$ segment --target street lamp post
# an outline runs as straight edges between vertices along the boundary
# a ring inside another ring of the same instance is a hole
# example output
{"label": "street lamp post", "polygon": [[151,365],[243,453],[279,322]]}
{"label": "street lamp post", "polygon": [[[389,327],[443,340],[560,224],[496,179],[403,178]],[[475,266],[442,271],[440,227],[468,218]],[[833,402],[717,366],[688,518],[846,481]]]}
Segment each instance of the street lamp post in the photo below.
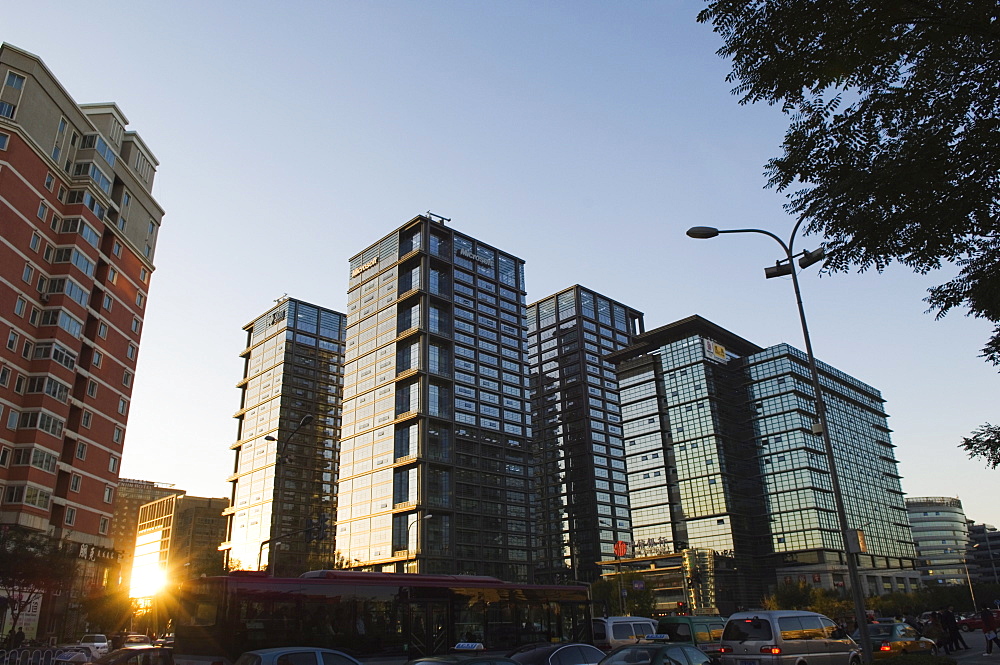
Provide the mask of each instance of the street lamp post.
{"label": "street lamp post", "polygon": [[[259,570],[262,551],[265,543],[269,544],[268,577],[273,577],[275,573],[275,564],[277,557],[277,553],[283,537],[291,534],[282,534],[283,500],[283,483],[286,465],[290,462],[291,457],[285,454],[289,442],[300,429],[310,424],[315,418],[310,414],[306,414],[278,446],[275,476],[275,490],[274,494],[277,510],[272,512],[272,526],[271,530],[274,535],[269,539],[261,543],[258,558],[258,570]],[[267,441],[278,441],[274,436],[268,435],[263,438]]]}
{"label": "street lamp post", "polygon": [[[818,422],[813,428],[814,433],[821,433],[828,461],[832,490],[847,563],[856,620],[865,664],[872,662],[872,648],[867,625],[867,616],[855,552],[859,551],[857,530],[849,529],[846,510],[829,429],[817,366],[813,351],[798,279],[794,264],[796,254],[793,248],[796,234],[801,223],[800,218],[793,228],[787,243],[772,232],[760,229],[729,229],[723,230],[712,227],[692,227],[687,232],[688,236],[697,239],[707,239],[730,233],[754,233],[767,236],[775,240],[784,251],[787,264],[777,261],[774,267],[765,268],[766,278],[791,275],[815,400],[816,413]],[[823,252],[821,248],[812,252],[802,251],[798,265],[803,269],[823,259]]]}
{"label": "street lamp post", "polygon": [[[406,538],[407,542],[407,546],[408,560],[410,551],[409,540],[410,530],[414,528],[421,521],[430,519],[434,515],[428,513],[416,519],[408,525]],[[420,543],[416,542],[413,552],[413,558],[415,561],[418,550],[417,548]],[[419,538],[419,529],[416,533],[417,538]]]}
{"label": "street lamp post", "polygon": [[[967,583],[969,587],[970,595],[974,612],[979,609],[977,605],[968,564],[967,550],[963,551],[951,548],[947,548],[943,551],[947,553],[953,553],[957,556],[960,556],[964,571]],[[972,546],[976,549],[979,545],[977,544]]]}

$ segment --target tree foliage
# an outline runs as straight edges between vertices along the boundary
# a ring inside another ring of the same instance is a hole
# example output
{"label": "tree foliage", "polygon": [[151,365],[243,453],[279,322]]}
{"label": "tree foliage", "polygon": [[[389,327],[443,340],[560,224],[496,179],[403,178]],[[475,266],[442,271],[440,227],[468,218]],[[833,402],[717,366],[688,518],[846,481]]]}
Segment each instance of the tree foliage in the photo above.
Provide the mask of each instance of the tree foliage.
{"label": "tree foliage", "polygon": [[12,616],[12,626],[16,626],[22,612],[45,593],[59,591],[67,588],[75,573],[76,559],[61,548],[60,542],[41,533],[13,526],[2,526],[0,530],[0,592],[8,601],[8,610]]}
{"label": "tree foliage", "polygon": [[[718,53],[733,60],[730,78],[742,103],[778,103],[790,117],[781,155],[770,160],[764,169],[770,186],[787,193],[789,212],[799,217],[808,232],[825,236],[829,270],[881,270],[895,260],[923,274],[950,262],[960,270],[952,280],[930,289],[926,301],[939,318],[954,308],[965,307],[972,316],[1000,323],[1000,52],[1000,7],[997,0],[710,0],[697,19],[711,24],[726,44]],[[1000,366],[1000,324],[983,350],[983,357]]]}
{"label": "tree foliage", "polygon": [[972,432],[972,436],[964,438],[959,447],[966,451],[970,459],[982,458],[990,469],[996,469],[1000,462],[1000,426],[995,426],[987,423]]}

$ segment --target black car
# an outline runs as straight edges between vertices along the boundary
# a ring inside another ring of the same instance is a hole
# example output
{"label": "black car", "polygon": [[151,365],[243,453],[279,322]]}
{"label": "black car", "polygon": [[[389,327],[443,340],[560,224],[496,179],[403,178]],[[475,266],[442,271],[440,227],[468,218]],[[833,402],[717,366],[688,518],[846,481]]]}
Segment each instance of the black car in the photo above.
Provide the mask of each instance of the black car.
{"label": "black car", "polygon": [[148,644],[142,644],[123,647],[101,657],[94,661],[95,665],[173,665],[172,647],[160,646]]}
{"label": "black car", "polygon": [[576,643],[563,643],[559,644],[543,643],[544,644],[527,645],[507,654],[508,657],[521,665],[596,665],[606,654],[592,645]]}

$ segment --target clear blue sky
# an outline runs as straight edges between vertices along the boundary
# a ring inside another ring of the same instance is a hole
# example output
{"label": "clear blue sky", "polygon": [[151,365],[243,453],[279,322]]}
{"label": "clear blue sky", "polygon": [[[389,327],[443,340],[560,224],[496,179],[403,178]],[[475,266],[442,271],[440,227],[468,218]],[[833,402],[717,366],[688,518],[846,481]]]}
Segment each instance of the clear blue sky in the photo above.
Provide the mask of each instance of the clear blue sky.
{"label": "clear blue sky", "polygon": [[[172,483],[197,495],[228,496],[239,394],[243,326],[284,293],[335,309],[344,309],[348,257],[421,211],[452,217],[455,228],[523,257],[532,301],[577,282],[645,311],[648,329],[697,313],[762,346],[801,341],[789,278],[764,281],[762,268],[778,258],[777,246],[762,236],[728,236],[698,242],[683,235],[688,226],[761,227],[786,235],[793,223],[782,211],[782,196],[763,188],[762,164],[778,151],[786,120],[775,107],[739,107],[724,79],[730,67],[714,53],[721,43],[709,28],[694,22],[701,3],[690,0],[647,2],[412,1],[408,2],[9,2],[0,17],[0,39],[39,55],[78,102],[116,101],[161,162],[154,193],[167,211],[159,241],[123,463],[123,476]],[[949,273],[917,277],[899,268],[878,274],[819,276],[814,268],[801,276],[817,356],[883,391],[907,494],[960,497],[970,518],[1000,525],[995,474],[955,447],[978,424],[997,421],[997,371],[977,357],[991,326],[956,314],[936,323],[922,301],[927,287],[946,280]]]}

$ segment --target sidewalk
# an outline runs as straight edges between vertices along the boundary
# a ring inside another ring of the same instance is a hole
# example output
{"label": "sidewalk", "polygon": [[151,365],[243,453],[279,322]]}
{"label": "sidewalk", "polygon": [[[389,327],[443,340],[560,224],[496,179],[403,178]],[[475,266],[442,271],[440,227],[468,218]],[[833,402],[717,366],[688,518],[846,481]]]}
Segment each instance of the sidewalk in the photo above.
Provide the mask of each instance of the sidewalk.
{"label": "sidewalk", "polygon": [[[992,655],[984,655],[986,642],[984,635],[980,630],[976,632],[966,633],[961,634],[970,648],[966,650],[954,652],[948,656],[954,659],[961,665],[983,665],[1000,664],[1000,647],[994,646]],[[942,653],[939,655],[946,655]]]}

